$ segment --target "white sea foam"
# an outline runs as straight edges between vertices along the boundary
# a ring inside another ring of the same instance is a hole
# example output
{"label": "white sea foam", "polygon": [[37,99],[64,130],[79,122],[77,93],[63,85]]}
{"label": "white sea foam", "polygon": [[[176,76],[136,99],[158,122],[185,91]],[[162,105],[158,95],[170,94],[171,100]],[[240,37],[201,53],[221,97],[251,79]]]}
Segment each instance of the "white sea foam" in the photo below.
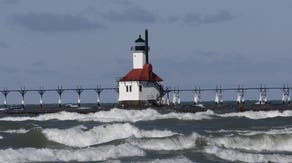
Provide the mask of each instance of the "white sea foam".
{"label": "white sea foam", "polygon": [[292,152],[292,136],[290,135],[267,135],[263,134],[265,135],[242,136],[236,136],[232,137],[226,136],[218,138],[212,138],[212,141],[214,141],[215,145],[218,146],[227,148],[232,149],[242,149],[250,151],[285,151]]}
{"label": "white sea foam", "polygon": [[229,130],[209,131],[206,132],[210,133],[223,133],[224,135],[225,136],[215,137],[211,137],[207,138],[209,143],[215,146],[222,147],[230,149],[242,150],[254,152],[254,151],[259,152],[265,151],[272,152],[292,152],[292,128],[277,128],[279,129],[261,130],[256,130],[258,131],[250,130]]}
{"label": "white sea foam", "polygon": [[41,149],[30,148],[12,149],[8,149],[0,150],[0,162],[12,163],[19,162],[35,162],[42,161],[40,162],[48,161],[46,162],[53,161],[57,161],[55,162],[62,161],[100,161],[110,159],[116,159],[121,157],[144,156],[145,152],[138,148],[128,144],[124,144],[116,146],[112,145],[102,146],[94,148],[89,148],[72,150],[58,149],[51,149],[47,148]]}
{"label": "white sea foam", "polygon": [[3,139],[3,136],[0,135],[0,140]]}
{"label": "white sea foam", "polygon": [[217,116],[222,117],[243,117],[251,119],[262,119],[278,117],[292,117],[292,111],[290,110],[286,110],[282,112],[280,111],[253,111],[237,112],[221,114],[216,114]]}
{"label": "white sea foam", "polygon": [[168,119],[191,120],[196,120],[211,119],[211,116],[215,114],[214,113],[213,111],[209,110],[205,112],[189,113],[172,113],[162,114],[153,109],[137,110],[132,110],[118,109],[114,108],[109,111],[100,111],[95,113],[83,114],[68,112],[61,112],[57,113],[45,114],[33,117],[28,116],[14,117],[6,117],[0,118],[0,121],[26,121],[30,120],[39,121],[44,121],[56,119],[59,120],[69,120],[88,121],[111,122],[129,122],[146,121],[162,119]]}
{"label": "white sea foam", "polygon": [[202,136],[198,135],[200,134],[194,133],[189,136],[180,135],[176,136],[159,139],[140,139],[130,140],[129,144],[135,145],[141,148],[149,150],[178,150],[189,149],[195,147],[196,147],[197,140]]}
{"label": "white sea foam", "polygon": [[28,132],[29,132],[29,130],[23,129],[12,129],[8,130],[0,131],[0,132],[14,134],[24,134]]}
{"label": "white sea foam", "polygon": [[157,159],[148,161],[140,162],[138,163],[193,163],[193,161],[192,161],[186,157],[182,155],[180,156],[174,157],[161,159]]}
{"label": "white sea foam", "polygon": [[161,130],[152,130],[148,131],[139,129],[131,124],[127,123],[121,124],[117,123],[115,124],[107,124],[93,127],[93,128],[88,130],[83,126],[79,126],[67,129],[43,129],[42,131],[46,137],[50,140],[63,144],[70,146],[78,147],[82,147],[94,145],[112,141],[114,140],[123,139],[131,137],[141,138],[166,137],[178,134],[167,130],[159,131]]}
{"label": "white sea foam", "polygon": [[225,133],[230,134],[235,133],[239,135],[249,136],[256,135],[264,134],[269,135],[279,135],[288,134],[292,134],[292,128],[288,127],[286,128],[279,128],[267,130],[255,130],[257,131],[253,130],[229,130],[223,129],[215,131],[206,130],[207,133]]}
{"label": "white sea foam", "polygon": [[292,128],[283,128],[281,129],[273,129],[265,131],[247,131],[240,134],[243,135],[249,136],[262,134],[271,135],[277,135],[292,134]]}
{"label": "white sea foam", "polygon": [[242,152],[235,150],[229,149],[225,149],[214,146],[209,146],[204,149],[204,152],[214,155],[219,158],[230,161],[235,162],[241,161],[242,162],[257,162],[255,163],[264,162],[275,162],[279,163],[284,162],[291,162],[292,158],[292,156],[291,155],[273,154],[262,154],[250,153]]}

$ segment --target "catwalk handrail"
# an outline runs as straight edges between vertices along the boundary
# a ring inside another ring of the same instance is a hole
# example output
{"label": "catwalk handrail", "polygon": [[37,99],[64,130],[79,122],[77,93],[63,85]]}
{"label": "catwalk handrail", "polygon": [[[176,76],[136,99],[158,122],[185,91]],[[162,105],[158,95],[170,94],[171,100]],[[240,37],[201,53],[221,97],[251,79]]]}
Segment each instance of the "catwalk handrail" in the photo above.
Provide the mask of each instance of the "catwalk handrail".
{"label": "catwalk handrail", "polygon": [[11,89],[13,90],[6,89],[0,90],[2,92],[6,91],[11,92],[19,92],[23,90],[27,91],[28,92],[37,92],[41,90],[47,92],[54,91],[58,91],[60,89],[64,91],[75,91],[80,89],[84,91],[88,91],[93,90],[91,91],[102,90],[116,90],[119,88],[116,88],[112,87],[114,88],[109,87],[101,88],[84,88],[80,87],[82,88],[64,88],[48,89],[42,89],[44,88],[40,89]]}
{"label": "catwalk handrail", "polygon": [[[282,91],[282,103],[290,103],[289,91],[292,87],[290,87],[286,84],[281,87],[266,87],[266,85],[260,85],[260,87],[243,87],[241,84],[236,87],[232,87],[222,88],[222,86],[218,85],[214,88],[205,88],[195,87],[191,89],[184,89],[186,88],[181,89],[177,87],[164,87],[162,91],[161,90],[162,95],[156,100],[163,100],[163,96],[167,95],[166,96],[168,102],[169,100],[169,94],[172,93],[174,97],[174,103],[180,103],[180,98],[179,96],[180,92],[193,92],[194,100],[195,103],[199,103],[201,100],[201,92],[212,91],[216,93],[215,102],[219,104],[223,102],[222,97],[224,91],[237,91],[237,103],[244,103],[244,92],[248,90],[258,90],[260,95],[259,100],[260,104],[263,104],[267,102],[267,90],[278,90]],[[119,93],[119,87],[102,87],[98,84],[96,88],[88,87],[84,88],[80,85],[75,88],[63,88],[61,85],[54,89],[50,88],[51,89],[46,89],[43,87],[39,87],[39,89],[26,89],[26,87],[20,87],[20,89],[11,89],[5,88],[0,91],[4,97],[4,107],[7,108],[8,106],[7,101],[9,93],[15,92],[21,94],[21,105],[23,109],[25,105],[25,95],[29,92],[37,92],[40,96],[40,105],[43,109],[43,95],[47,92],[56,92],[58,96],[58,105],[61,109],[62,105],[62,95],[65,91],[69,91],[77,93],[77,103],[80,108],[81,102],[81,96],[82,92],[87,91],[95,91],[97,95],[96,101],[98,106],[100,106],[101,101],[100,97],[102,92],[107,90],[112,91]]]}
{"label": "catwalk handrail", "polygon": [[[249,90],[257,90],[264,89],[271,90],[275,90],[292,89],[292,87],[233,87],[229,88],[181,88],[183,89],[177,88],[164,88],[164,91],[169,92],[179,91],[182,92],[204,91],[216,91],[219,90],[226,91]],[[53,91],[57,91],[60,89],[64,91],[75,91],[80,89],[84,91],[91,91],[102,90],[100,91],[107,90],[118,90],[118,88],[116,87],[106,87],[88,88],[84,88],[80,87],[74,88],[64,88],[60,87],[62,88],[58,88],[52,89],[54,88],[46,89],[43,88],[39,89],[27,89],[23,88],[19,89],[9,89],[5,88],[2,90],[0,90],[0,92],[2,92],[6,91],[10,93],[11,92],[19,92],[24,90],[27,92],[37,92],[41,90],[47,92]]]}
{"label": "catwalk handrail", "polygon": [[167,91],[180,91],[184,92],[195,91],[214,91],[219,90],[226,91],[230,91],[235,90],[233,91],[242,90],[258,90],[262,89],[277,90],[275,89],[282,90],[283,88],[288,89],[292,89],[292,87],[249,87],[243,88],[245,87],[241,87],[239,88],[206,88],[184,89],[170,89]]}

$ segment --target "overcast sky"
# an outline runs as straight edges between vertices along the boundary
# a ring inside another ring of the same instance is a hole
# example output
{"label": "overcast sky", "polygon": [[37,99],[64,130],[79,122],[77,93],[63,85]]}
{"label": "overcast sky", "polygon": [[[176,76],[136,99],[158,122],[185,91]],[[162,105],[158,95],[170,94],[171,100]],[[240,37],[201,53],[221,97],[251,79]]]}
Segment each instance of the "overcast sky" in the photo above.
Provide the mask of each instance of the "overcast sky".
{"label": "overcast sky", "polygon": [[[95,87],[98,83],[104,87],[116,87],[116,78],[125,75],[132,67],[132,55],[130,51],[130,47],[139,34],[144,34],[144,28],[149,29],[150,53],[150,60],[156,73],[163,78],[165,86],[178,86],[182,88],[192,88],[196,86],[212,88],[219,84],[225,87],[233,87],[240,83],[246,86],[257,86],[262,83],[271,86],[280,86],[284,83],[292,85],[292,18],[292,0],[286,0],[277,1],[271,0],[202,0],[198,1],[194,0],[167,1],[157,0],[138,1],[104,0],[0,0],[0,51],[1,55],[0,66],[0,88],[7,87],[14,90],[24,85],[28,88],[37,88],[42,85],[48,88],[54,88],[61,84],[66,88],[75,87],[80,84],[84,87]],[[88,93],[89,99],[94,101],[94,93]],[[104,99],[117,99],[110,94]],[[37,96],[33,99],[29,102],[38,102]],[[279,97],[279,92],[275,92],[275,97]],[[17,99],[19,95],[11,95]],[[69,100],[71,95],[65,95]]]}

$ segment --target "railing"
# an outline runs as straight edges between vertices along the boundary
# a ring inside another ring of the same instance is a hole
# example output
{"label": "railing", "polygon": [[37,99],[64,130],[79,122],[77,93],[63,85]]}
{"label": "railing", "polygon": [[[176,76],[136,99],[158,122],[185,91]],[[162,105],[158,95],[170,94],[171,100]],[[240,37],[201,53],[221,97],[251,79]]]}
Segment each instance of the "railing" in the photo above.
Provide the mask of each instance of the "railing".
{"label": "railing", "polygon": [[[193,92],[193,103],[197,104],[201,102],[201,94],[210,91],[215,93],[214,102],[218,104],[223,103],[223,92],[230,91],[235,91],[237,94],[236,103],[244,103],[245,99],[244,97],[246,93],[245,92],[249,90],[257,90],[259,93],[259,98],[258,103],[263,104],[267,103],[268,99],[268,90],[277,90],[281,91],[282,95],[281,99],[282,103],[290,103],[290,98],[289,93],[292,88],[285,84],[283,87],[267,87],[261,84],[260,87],[248,87],[244,88],[243,86],[225,88],[218,86],[215,88],[204,88],[196,87],[193,89],[183,89],[167,87],[164,88],[159,85],[154,85],[160,89],[161,93],[160,91],[161,97],[157,100],[165,100],[163,97],[168,101],[170,101],[170,94],[172,94],[173,98],[172,102],[175,104],[180,104],[180,92]],[[43,86],[38,89],[26,89],[24,86],[19,89],[9,89],[5,88],[2,90],[0,90],[4,97],[4,107],[7,107],[7,103],[8,95],[12,92],[18,92],[21,96],[21,104],[24,109],[25,103],[25,95],[29,92],[34,92],[40,94],[40,106],[42,109],[44,104],[43,101],[43,96],[48,92],[56,92],[58,96],[58,106],[62,108],[62,96],[64,92],[76,92],[77,98],[77,103],[79,107],[81,104],[81,96],[83,92],[88,91],[92,91],[96,92],[96,102],[99,107],[101,103],[101,95],[103,91],[113,91],[118,93],[118,87],[104,87],[98,86],[94,88],[85,88],[78,86],[75,88],[64,88],[61,86],[59,86],[55,89],[45,89]]]}

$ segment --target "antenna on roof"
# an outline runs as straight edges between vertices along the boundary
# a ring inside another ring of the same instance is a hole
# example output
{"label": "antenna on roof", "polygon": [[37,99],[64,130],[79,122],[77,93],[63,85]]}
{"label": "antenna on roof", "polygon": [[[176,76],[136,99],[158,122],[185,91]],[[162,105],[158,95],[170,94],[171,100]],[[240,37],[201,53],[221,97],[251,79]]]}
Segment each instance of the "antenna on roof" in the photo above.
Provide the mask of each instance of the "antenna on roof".
{"label": "antenna on roof", "polygon": [[148,55],[149,51],[148,40],[148,31],[149,30],[145,29],[145,39],[146,45],[145,43],[146,49],[145,48],[146,56],[146,64],[150,63],[149,62],[149,58]]}

